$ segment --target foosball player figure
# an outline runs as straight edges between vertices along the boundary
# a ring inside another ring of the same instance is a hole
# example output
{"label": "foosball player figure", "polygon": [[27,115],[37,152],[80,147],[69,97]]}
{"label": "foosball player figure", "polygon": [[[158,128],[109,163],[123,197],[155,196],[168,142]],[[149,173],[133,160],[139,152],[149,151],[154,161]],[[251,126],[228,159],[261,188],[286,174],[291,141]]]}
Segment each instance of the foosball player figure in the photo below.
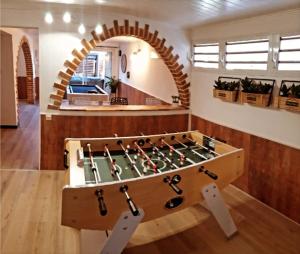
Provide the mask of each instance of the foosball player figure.
{"label": "foosball player figure", "polygon": [[174,151],[174,147],[172,146],[170,146],[169,156],[172,156]]}
{"label": "foosball player figure", "polygon": [[156,174],[157,172],[157,164],[153,164],[153,170]]}
{"label": "foosball player figure", "polygon": [[111,172],[112,176],[115,176],[115,173],[119,172],[116,170],[118,172],[114,172],[114,169],[116,165],[116,160],[114,159],[113,158],[111,168]]}
{"label": "foosball player figure", "polygon": [[185,155],[181,154],[183,155],[180,155],[180,165],[184,165],[185,159],[186,159]]}

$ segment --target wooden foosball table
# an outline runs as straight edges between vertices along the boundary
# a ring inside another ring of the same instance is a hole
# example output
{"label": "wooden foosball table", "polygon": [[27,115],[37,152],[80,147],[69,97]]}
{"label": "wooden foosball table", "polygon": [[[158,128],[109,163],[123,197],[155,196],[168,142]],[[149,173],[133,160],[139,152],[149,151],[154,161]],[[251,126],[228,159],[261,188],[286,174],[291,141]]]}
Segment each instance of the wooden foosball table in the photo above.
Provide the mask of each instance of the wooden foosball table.
{"label": "wooden foosball table", "polygon": [[145,135],[129,137],[96,138],[73,138],[65,140],[65,149],[66,185],[63,189],[62,196],[62,224],[68,226],[82,230],[112,230],[101,252],[116,254],[122,252],[139,223],[155,219],[194,205],[204,201],[206,206],[214,216],[227,237],[232,236],[237,230],[219,191],[243,174],[244,153],[242,149],[238,149],[206,136],[196,131],[175,133],[168,133],[157,135]]}

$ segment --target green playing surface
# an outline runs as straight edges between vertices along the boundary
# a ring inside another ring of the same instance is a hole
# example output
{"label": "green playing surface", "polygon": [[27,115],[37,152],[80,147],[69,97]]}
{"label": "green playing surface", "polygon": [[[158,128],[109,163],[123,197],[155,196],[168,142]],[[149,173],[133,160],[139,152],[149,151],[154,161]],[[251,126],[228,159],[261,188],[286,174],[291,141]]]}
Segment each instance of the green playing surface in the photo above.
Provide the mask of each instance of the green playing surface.
{"label": "green playing surface", "polygon": [[[172,167],[170,162],[165,159],[167,156],[173,163],[179,167],[183,167],[191,165],[198,163],[206,159],[205,158],[209,159],[214,156],[206,150],[200,147],[194,146],[190,144],[185,144],[190,146],[190,148],[186,148],[181,145],[174,145],[174,148],[181,153],[183,153],[187,159],[182,164],[180,161],[180,155],[175,152],[174,151],[171,155],[168,147],[159,148],[160,150],[165,156],[165,158],[157,152],[154,153],[152,149],[146,150],[145,151],[148,156],[151,156],[152,161],[157,164],[157,168],[159,172],[169,171],[175,169],[175,166]],[[124,152],[121,149],[120,151],[111,155],[114,160],[115,158],[115,165],[121,179],[126,179],[140,177],[136,170],[132,166],[128,158],[126,157]],[[109,157],[105,157],[103,153],[97,153],[97,152],[93,154],[93,156],[102,182],[108,182],[113,181],[118,179],[117,177],[112,175],[111,172],[112,166]],[[148,166],[148,162],[141,157],[143,156],[138,156],[136,151],[129,149],[128,153],[130,157],[135,163],[137,169],[141,175],[150,175],[155,173],[152,168],[152,165]],[[84,162],[85,180],[87,184],[92,183],[96,183],[95,179],[94,174],[91,169],[91,165],[89,157],[85,155]]]}

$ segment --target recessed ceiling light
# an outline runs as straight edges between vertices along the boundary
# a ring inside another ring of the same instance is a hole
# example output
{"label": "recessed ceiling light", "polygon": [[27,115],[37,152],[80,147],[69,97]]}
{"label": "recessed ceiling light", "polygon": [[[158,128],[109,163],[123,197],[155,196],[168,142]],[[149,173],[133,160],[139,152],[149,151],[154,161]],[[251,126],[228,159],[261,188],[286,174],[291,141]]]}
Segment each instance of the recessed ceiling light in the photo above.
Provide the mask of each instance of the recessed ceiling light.
{"label": "recessed ceiling light", "polygon": [[71,21],[71,14],[69,12],[65,12],[63,16],[63,21],[66,23],[70,23]]}
{"label": "recessed ceiling light", "polygon": [[84,34],[86,30],[84,25],[82,24],[80,24],[79,28],[78,26],[78,31],[80,34]]}
{"label": "recessed ceiling light", "polygon": [[45,15],[45,18],[44,19],[46,23],[51,24],[53,23],[53,17],[51,13],[49,12],[48,11]]}
{"label": "recessed ceiling light", "polygon": [[97,34],[101,34],[103,30],[102,31],[102,26],[99,24],[97,24],[95,28],[96,35]]}
{"label": "recessed ceiling light", "polygon": [[96,3],[100,4],[104,4],[108,1],[104,0],[95,0]]}

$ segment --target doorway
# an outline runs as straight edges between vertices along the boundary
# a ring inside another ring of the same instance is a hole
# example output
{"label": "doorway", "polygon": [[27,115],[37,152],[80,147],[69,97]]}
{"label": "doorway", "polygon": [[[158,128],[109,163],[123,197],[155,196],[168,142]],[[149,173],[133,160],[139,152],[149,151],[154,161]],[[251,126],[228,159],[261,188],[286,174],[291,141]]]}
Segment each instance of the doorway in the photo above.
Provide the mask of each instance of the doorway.
{"label": "doorway", "polygon": [[[10,114],[15,121],[8,124],[1,122],[1,169],[39,169],[39,136],[40,131],[39,120],[40,111],[39,104],[39,81],[38,64],[39,60],[38,51],[38,29],[30,28],[31,29],[21,28],[11,28],[1,27],[1,34],[4,33],[10,38],[10,49],[5,52],[11,52],[9,57],[11,64],[11,79],[7,82],[1,82],[1,89],[10,95],[5,99],[10,101],[1,108],[1,113]],[[0,100],[4,99],[2,95]]]}

